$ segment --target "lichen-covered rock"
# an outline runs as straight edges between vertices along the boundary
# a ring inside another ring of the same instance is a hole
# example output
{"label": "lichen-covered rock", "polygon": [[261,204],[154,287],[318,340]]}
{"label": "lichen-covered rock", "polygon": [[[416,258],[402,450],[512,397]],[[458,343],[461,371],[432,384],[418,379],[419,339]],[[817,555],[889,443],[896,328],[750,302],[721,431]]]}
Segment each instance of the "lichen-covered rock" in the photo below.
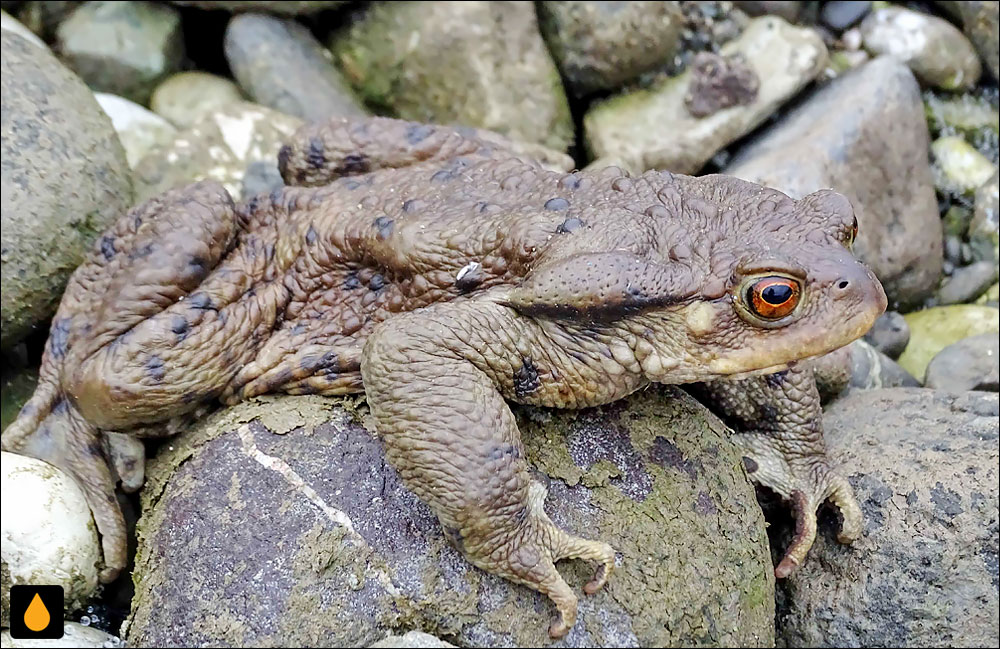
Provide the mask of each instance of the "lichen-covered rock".
{"label": "lichen-covered rock", "polygon": [[997,333],[1000,329],[1000,311],[992,307],[962,304],[936,307],[909,313],[904,316],[911,331],[910,341],[905,350],[898,360],[899,364],[917,378],[923,379],[927,366],[931,359],[947,346],[965,338],[982,333]]}
{"label": "lichen-covered rock", "polygon": [[740,56],[758,78],[759,86],[753,101],[717,111],[704,117],[694,117],[685,105],[694,76],[689,70],[650,89],[628,93],[595,104],[584,117],[585,140],[592,157],[622,160],[629,171],[639,172],[654,168],[689,174],[697,172],[716,152],[752,130],[820,73],[827,62],[827,52],[822,40],[814,30],[792,26],[780,18],[771,16],[753,20],[740,37],[724,45],[719,54],[728,57]]}
{"label": "lichen-covered rock", "polygon": [[162,117],[127,99],[107,93],[94,93],[98,103],[111,120],[114,128],[124,148],[129,165],[133,167],[148,153],[157,146],[171,141],[178,130]]}
{"label": "lichen-covered rock", "polygon": [[[550,644],[546,631],[554,611],[544,596],[476,569],[447,543],[432,512],[403,487],[395,471],[384,460],[381,444],[349,415],[361,399],[335,400],[312,397],[277,397],[251,401],[213,415],[170,442],[148,466],[135,573],[136,593],[126,635],[130,645],[264,645],[363,646],[404,630],[422,630],[467,646],[541,646]],[[528,457],[548,486],[547,511],[556,523],[576,533],[605,540],[618,550],[619,564],[605,589],[590,597],[581,596],[579,621],[559,646],[771,645],[773,641],[773,578],[762,517],[739,457],[720,422],[678,389],[652,389],[606,407],[577,412],[524,409],[518,414]],[[591,577],[593,565],[577,561],[560,563],[561,572],[576,589]]]}
{"label": "lichen-covered rock", "polygon": [[184,44],[180,16],[175,9],[161,4],[129,0],[117,1],[95,1],[84,4],[64,20],[57,29],[57,45],[62,58],[92,89],[118,95],[143,105],[147,104],[153,88],[165,77],[179,69],[184,60]]}
{"label": "lichen-covered rock", "polygon": [[151,110],[165,118],[179,128],[188,128],[203,116],[228,104],[240,102],[243,98],[237,85],[229,79],[201,71],[189,71],[173,74],[155,88],[150,101]]}
{"label": "lichen-covered rock", "polygon": [[861,225],[854,251],[880,278],[889,299],[890,309],[910,308],[922,303],[937,287],[943,262],[942,229],[927,152],[929,138],[919,88],[911,72],[904,65],[883,56],[831,82],[743,148],[725,169],[727,174],[774,187],[797,199],[820,188],[835,188],[850,199]]}
{"label": "lichen-covered rock", "polygon": [[944,94],[936,94],[928,92],[925,99],[925,107],[929,125],[935,135],[950,135],[961,134],[973,140],[979,139],[996,138],[996,134],[1000,131],[1000,113],[987,97],[970,93],[958,95]]}
{"label": "lichen-covered rock", "polygon": [[257,103],[312,122],[324,121],[334,117],[358,117],[367,114],[334,64],[330,53],[321,45],[307,28],[292,19],[285,19],[259,14],[243,14],[232,18],[227,26],[224,45],[226,57],[234,76],[250,98]]}
{"label": "lichen-covered rock", "polygon": [[125,154],[110,121],[95,100],[92,92],[48,51],[7,30],[2,30],[0,89],[3,169],[0,196],[2,223],[0,230],[0,259],[2,290],[0,294],[0,344],[5,350],[20,340],[54,312],[70,274],[88,253],[95,238],[131,205],[132,188]]}
{"label": "lichen-covered rock", "polygon": [[[82,606],[96,589],[98,581],[97,564],[100,559],[97,532],[82,492],[73,479],[55,467],[39,460],[2,451],[0,455],[0,496],[3,513],[0,533],[2,537],[3,593],[7,593],[12,584],[57,585],[64,587],[66,611],[72,611]],[[3,610],[3,625],[8,626],[9,610]]]}
{"label": "lichen-covered rock", "polygon": [[151,152],[136,167],[134,173],[138,201],[146,200],[171,188],[206,179],[215,180],[223,184],[236,201],[241,199],[244,177],[249,166],[257,162],[263,162],[277,167],[277,153],[285,141],[303,123],[300,119],[248,102],[229,103],[214,112],[206,114],[189,128],[177,134],[173,141]]}
{"label": "lichen-covered rock", "polygon": [[982,72],[979,58],[973,46],[961,31],[943,19],[924,13],[897,6],[889,6],[875,10],[865,18],[860,27],[866,49],[874,55],[890,55],[906,63],[921,82],[946,90],[959,90],[973,88],[978,81]]}
{"label": "lichen-covered rock", "polygon": [[518,140],[539,143],[564,152],[573,139],[572,121],[560,77],[540,34],[533,3],[500,1],[496,2],[373,2],[363,17],[331,39],[330,46],[343,71],[365,101],[382,112],[387,112],[404,119],[480,127],[496,131]]}
{"label": "lichen-covered rock", "polygon": [[994,172],[991,178],[980,186],[975,193],[975,210],[967,231],[968,240],[974,258],[986,261],[992,261],[994,265],[1000,263],[1000,172]]}
{"label": "lichen-covered rock", "polygon": [[994,79],[1000,79],[1000,49],[997,44],[1000,40],[1000,4],[994,1],[963,0],[946,4],[956,5],[961,17],[965,34],[970,38],[992,74]]}
{"label": "lichen-covered rock", "polygon": [[203,0],[171,0],[173,4],[209,10],[223,10],[236,13],[241,12],[263,12],[284,15],[303,15],[336,8],[341,5],[345,4],[346,0]]}
{"label": "lichen-covered rock", "polygon": [[587,0],[564,0],[538,3],[541,28],[555,60],[569,86],[579,94],[617,87],[643,73],[670,62],[676,51],[684,21],[678,2],[647,1],[625,2],[599,2]]}
{"label": "lichen-covered rock", "polygon": [[851,546],[843,546],[821,531],[807,563],[782,584],[778,607],[778,635],[788,647],[837,646],[995,646],[998,638],[998,429],[998,400],[996,394],[942,392],[918,388],[898,388],[853,393],[831,404],[823,421],[829,449],[849,467],[851,481],[865,516],[864,535]]}
{"label": "lichen-covered rock", "polygon": [[997,173],[997,166],[960,136],[945,136],[937,139],[930,145],[934,156],[938,188],[943,193],[972,194],[981,186],[988,182],[993,175]]}

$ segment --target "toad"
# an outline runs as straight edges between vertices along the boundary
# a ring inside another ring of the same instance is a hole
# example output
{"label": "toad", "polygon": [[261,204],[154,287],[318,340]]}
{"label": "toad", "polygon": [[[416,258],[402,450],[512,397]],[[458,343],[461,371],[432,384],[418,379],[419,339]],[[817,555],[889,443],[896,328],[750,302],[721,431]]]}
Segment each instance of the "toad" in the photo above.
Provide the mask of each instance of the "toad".
{"label": "toad", "polygon": [[849,543],[861,533],[861,513],[850,486],[825,456],[818,391],[810,369],[797,361],[834,351],[864,334],[887,305],[880,283],[850,252],[858,226],[848,199],[824,189],[796,201],[775,190],[725,176],[690,177],[652,170],[634,178],[616,168],[571,173],[547,170],[511,141],[484,131],[370,118],[303,127],[279,153],[279,166],[287,187],[237,205],[220,185],[206,181],[166,193],[131,210],[104,234],[71,279],[51,326],[35,393],[3,436],[3,448],[45,459],[69,471],[85,491],[101,536],[107,582],[125,566],[126,530],[115,497],[116,481],[133,490],[142,484],[143,438],[167,436],[209,409],[267,393],[339,395],[364,391],[388,457],[409,489],[433,509],[450,541],[476,566],[548,595],[558,611],[549,633],[562,637],[575,622],[578,597],[555,568],[561,558],[596,561],[596,574],[582,589],[591,594],[603,586],[615,565],[615,550],[599,540],[584,539],[554,525],[544,510],[545,488],[532,478],[509,402],[561,408],[583,408],[615,401],[650,383],[703,383],[703,396],[734,426],[751,477],[791,501],[798,531],[775,573],[783,577],[802,562],[816,534],[816,507],[830,499],[843,517],[839,540]]}

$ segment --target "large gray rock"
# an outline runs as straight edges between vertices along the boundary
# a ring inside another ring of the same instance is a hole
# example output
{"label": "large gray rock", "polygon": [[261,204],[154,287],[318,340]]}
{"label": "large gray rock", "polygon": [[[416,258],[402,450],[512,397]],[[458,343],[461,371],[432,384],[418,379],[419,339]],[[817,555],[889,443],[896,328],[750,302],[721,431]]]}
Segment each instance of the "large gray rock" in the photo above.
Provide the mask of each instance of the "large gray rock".
{"label": "large gray rock", "polygon": [[347,83],[333,64],[331,56],[306,27],[291,19],[283,19],[260,14],[242,14],[231,19],[226,29],[225,42],[225,55],[233,74],[247,95],[256,102],[284,113],[315,122],[324,121],[334,117],[352,117],[366,114]]}
{"label": "large gray rock", "polygon": [[126,157],[109,119],[98,105],[91,91],[47,50],[3,29],[0,86],[3,170],[0,203],[2,207],[2,227],[0,231],[0,266],[2,270],[0,344],[6,350],[54,312],[70,274],[81,261],[99,234],[131,206],[132,190]]}
{"label": "large gray rock", "polygon": [[539,143],[564,152],[573,139],[573,125],[560,77],[539,32],[533,3],[504,1],[492,2],[377,2],[370,5],[366,14],[345,31],[338,32],[329,44],[336,60],[362,97],[375,108],[405,119],[480,127],[497,131],[517,140]]}
{"label": "large gray rock", "polygon": [[120,1],[94,1],[85,3],[62,22],[57,29],[57,46],[63,59],[92,89],[122,96],[143,105],[147,104],[153,89],[159,81],[180,68],[184,59],[184,44],[180,16],[173,8],[155,3],[124,0]]}
{"label": "large gray rock", "polygon": [[640,74],[671,62],[676,51],[685,19],[677,2],[646,1],[626,2],[602,2],[587,0],[563,0],[538,4],[541,29],[567,84],[579,94],[616,87]]}
{"label": "large gray rock", "polygon": [[1000,342],[996,332],[967,337],[946,347],[932,359],[927,368],[925,382],[927,387],[953,391],[978,390],[997,392],[1000,388]]}
{"label": "large gray rock", "polygon": [[[131,646],[217,645],[363,646],[404,630],[424,630],[463,646],[549,646],[547,628],[555,610],[543,596],[476,569],[447,543],[433,513],[402,486],[396,472],[384,460],[381,444],[348,413],[367,413],[359,398],[275,397],[247,403],[215,414],[170,442],[149,465],[134,578],[136,591],[126,637]],[[608,541],[618,550],[620,561],[606,588],[592,597],[581,596],[579,622],[557,646],[772,646],[773,640],[773,578],[762,514],[726,427],[680,390],[652,389],[607,407],[578,412],[523,410],[519,417],[528,457],[549,488],[546,509],[556,523],[579,534]],[[577,589],[592,576],[593,565],[577,561],[560,563],[561,574]]]}
{"label": "large gray rock", "polygon": [[918,85],[908,69],[898,62],[883,56],[830,83],[741,150],[724,172],[773,187],[797,198],[821,188],[833,188],[850,198],[861,226],[854,252],[875,271],[885,288],[892,310],[919,304],[936,289],[942,266],[942,230],[927,153],[929,138]]}
{"label": "large gray rock", "polygon": [[824,418],[828,447],[843,462],[866,517],[862,538],[846,547],[821,532],[805,565],[782,584],[777,621],[779,636],[788,647],[848,646],[996,646],[1000,634],[998,602],[998,400],[996,394],[943,392],[918,388],[899,388],[853,393],[831,404]]}
{"label": "large gray rock", "polygon": [[720,48],[724,57],[736,57],[752,70],[759,82],[755,97],[748,103],[732,106],[702,117],[693,116],[686,106],[694,77],[690,69],[651,88],[624,94],[596,104],[590,108],[584,118],[585,143],[593,158],[610,160],[634,173],[653,168],[688,174],[695,173],[719,150],[751,131],[819,74],[827,62],[827,51],[819,34],[814,30],[792,26],[780,18],[770,16],[753,20],[741,36]]}

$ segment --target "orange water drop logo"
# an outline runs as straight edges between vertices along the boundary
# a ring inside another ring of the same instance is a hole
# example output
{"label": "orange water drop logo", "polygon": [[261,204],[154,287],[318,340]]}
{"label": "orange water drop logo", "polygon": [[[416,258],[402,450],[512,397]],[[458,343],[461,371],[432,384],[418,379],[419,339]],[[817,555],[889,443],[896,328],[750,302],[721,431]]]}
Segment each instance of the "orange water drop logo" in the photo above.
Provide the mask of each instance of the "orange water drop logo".
{"label": "orange water drop logo", "polygon": [[26,610],[24,616],[24,621],[27,628],[32,631],[39,632],[45,629],[49,624],[52,619],[48,610],[37,592],[34,596]]}

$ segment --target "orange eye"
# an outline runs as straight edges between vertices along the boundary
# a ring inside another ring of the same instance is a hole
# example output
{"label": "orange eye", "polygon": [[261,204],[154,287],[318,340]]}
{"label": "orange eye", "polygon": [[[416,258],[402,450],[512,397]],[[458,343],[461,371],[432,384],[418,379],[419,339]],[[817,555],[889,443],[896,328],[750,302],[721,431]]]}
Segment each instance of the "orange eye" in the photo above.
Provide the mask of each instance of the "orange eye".
{"label": "orange eye", "polygon": [[746,299],[747,308],[761,318],[772,320],[783,318],[794,310],[799,301],[800,288],[797,282],[789,278],[778,276],[769,276],[757,280],[747,288]]}

